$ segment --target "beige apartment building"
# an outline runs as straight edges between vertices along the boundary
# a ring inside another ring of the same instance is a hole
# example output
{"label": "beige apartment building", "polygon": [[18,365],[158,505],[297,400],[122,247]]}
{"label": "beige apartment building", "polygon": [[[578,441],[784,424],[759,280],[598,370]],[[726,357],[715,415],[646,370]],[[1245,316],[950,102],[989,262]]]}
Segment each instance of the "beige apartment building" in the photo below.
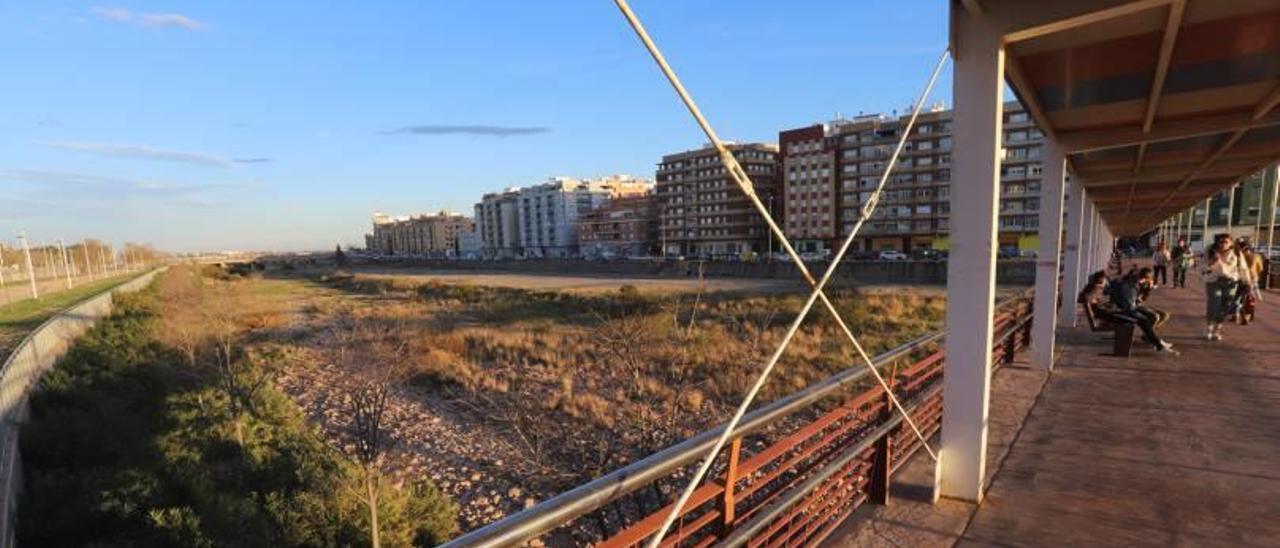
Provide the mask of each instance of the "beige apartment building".
{"label": "beige apartment building", "polygon": [[486,193],[482,197],[481,201],[474,206],[477,230],[480,236],[481,254],[487,258],[513,258],[521,255],[521,249],[518,212],[520,189],[516,187],[510,187],[501,192]]}
{"label": "beige apartment building", "polygon": [[453,257],[457,254],[459,236],[474,231],[473,220],[458,213],[442,210],[433,214],[422,214],[394,217],[375,212],[372,218],[373,229],[371,233],[366,234],[366,247],[369,251],[388,255]]}
{"label": "beige apartment building", "polygon": [[[882,175],[909,117],[894,117],[875,114],[783,131],[779,135],[784,208],[784,232],[802,253],[835,249],[851,229]],[[951,111],[937,108],[922,112],[901,153],[876,210],[855,241],[854,250],[910,250],[923,248],[946,249],[948,245],[952,145]],[[1006,103],[1004,111],[1004,158],[1002,164],[999,233],[1000,247],[1036,250],[1039,206],[1041,135],[1017,101]]]}
{"label": "beige apartment building", "polygon": [[[726,171],[715,148],[709,145],[702,148],[664,156],[657,169],[655,194],[659,216],[659,245],[666,255],[711,256],[742,256],[752,253],[763,253],[769,250],[771,239],[762,218]],[[775,144],[758,143],[734,144],[728,145],[735,157],[753,181],[757,195],[776,219],[782,206],[778,176],[778,148]]]}
{"label": "beige apartment building", "polygon": [[657,213],[655,197],[651,191],[643,193],[615,196],[606,204],[583,215],[578,224],[578,240],[581,254],[586,257],[631,256],[647,256],[654,253],[657,242]]}

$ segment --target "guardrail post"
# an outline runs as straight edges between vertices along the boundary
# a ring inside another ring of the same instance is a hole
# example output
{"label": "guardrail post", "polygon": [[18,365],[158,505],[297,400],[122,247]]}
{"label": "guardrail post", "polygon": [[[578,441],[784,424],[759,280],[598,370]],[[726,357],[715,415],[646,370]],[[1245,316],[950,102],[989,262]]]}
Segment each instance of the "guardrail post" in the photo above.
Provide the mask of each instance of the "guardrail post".
{"label": "guardrail post", "polygon": [[874,456],[869,485],[869,499],[876,504],[885,505],[889,503],[890,497],[892,442],[892,436],[889,431],[877,441],[874,447]]}
{"label": "guardrail post", "polygon": [[736,437],[732,439],[728,455],[728,463],[725,475],[725,483],[722,501],[722,534],[726,535],[731,531],[735,516],[735,488],[738,477],[738,470],[741,442],[741,437]]}

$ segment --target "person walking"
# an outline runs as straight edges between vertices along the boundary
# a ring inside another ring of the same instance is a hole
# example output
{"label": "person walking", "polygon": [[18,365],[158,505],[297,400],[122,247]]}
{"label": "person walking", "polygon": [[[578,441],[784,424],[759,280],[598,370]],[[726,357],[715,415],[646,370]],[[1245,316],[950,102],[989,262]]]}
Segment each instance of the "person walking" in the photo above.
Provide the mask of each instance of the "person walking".
{"label": "person walking", "polygon": [[1167,277],[1167,271],[1168,267],[1172,261],[1171,255],[1165,243],[1162,240],[1157,246],[1153,258],[1154,287],[1168,284]]}
{"label": "person walking", "polygon": [[1187,272],[1194,266],[1194,254],[1191,250],[1188,242],[1186,238],[1182,237],[1172,252],[1171,257],[1174,270],[1174,281],[1173,286],[1176,288],[1180,287],[1185,289]]}
{"label": "person walking", "polygon": [[1252,247],[1247,240],[1241,239],[1237,245],[1237,254],[1240,261],[1241,276],[1238,295],[1238,307],[1237,320],[1240,325],[1248,325],[1254,318],[1257,303],[1260,299],[1260,282],[1262,278],[1264,265],[1261,257]]}
{"label": "person walking", "polygon": [[1230,234],[1215,234],[1213,245],[1206,252],[1204,271],[1204,278],[1206,286],[1206,308],[1207,338],[1214,341],[1221,340],[1221,327],[1228,316],[1234,300],[1240,275],[1240,260],[1234,252]]}

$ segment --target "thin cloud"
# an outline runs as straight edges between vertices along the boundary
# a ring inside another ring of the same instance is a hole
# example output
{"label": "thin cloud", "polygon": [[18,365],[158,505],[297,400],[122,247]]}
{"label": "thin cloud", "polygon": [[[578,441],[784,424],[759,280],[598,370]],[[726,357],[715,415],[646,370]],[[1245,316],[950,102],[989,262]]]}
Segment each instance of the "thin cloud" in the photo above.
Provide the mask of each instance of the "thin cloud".
{"label": "thin cloud", "polygon": [[184,151],[160,149],[145,145],[86,142],[50,141],[43,141],[35,143],[43,147],[114,157],[129,158],[153,161],[173,162],[224,168],[229,168],[236,162],[220,155],[194,151]]}
{"label": "thin cloud", "polygon": [[139,18],[139,23],[145,27],[176,27],[196,32],[205,30],[205,25],[201,22],[181,14],[144,14]]}
{"label": "thin cloud", "polygon": [[90,12],[101,19],[110,21],[123,23],[131,21],[134,15],[127,9],[116,7],[93,7]]}
{"label": "thin cloud", "polygon": [[268,163],[275,161],[271,158],[259,157],[252,157],[250,158],[235,158],[231,160],[234,163],[245,164]]}
{"label": "thin cloud", "polygon": [[540,127],[498,126],[484,125],[413,125],[387,131],[382,133],[391,134],[436,135],[468,135],[501,137],[535,135],[551,132],[550,128]]}
{"label": "thin cloud", "polygon": [[38,212],[46,215],[53,211],[102,211],[134,206],[159,207],[204,208],[215,207],[224,203],[209,199],[209,194],[222,191],[247,189],[251,185],[239,183],[182,184],[165,181],[67,171],[38,169],[0,169],[0,187],[10,197],[0,211],[9,215],[26,217]]}
{"label": "thin cloud", "polygon": [[117,23],[130,24],[147,28],[175,27],[195,32],[203,31],[207,28],[204,23],[188,16],[176,13],[135,13],[125,8],[119,7],[93,7],[90,11],[93,15],[103,20]]}

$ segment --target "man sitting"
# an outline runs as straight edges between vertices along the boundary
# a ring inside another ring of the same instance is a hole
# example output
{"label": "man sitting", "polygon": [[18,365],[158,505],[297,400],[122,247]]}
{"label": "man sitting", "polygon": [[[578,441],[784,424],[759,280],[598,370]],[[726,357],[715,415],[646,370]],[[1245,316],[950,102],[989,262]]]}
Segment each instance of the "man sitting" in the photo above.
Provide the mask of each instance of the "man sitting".
{"label": "man sitting", "polygon": [[1154,278],[1152,268],[1143,268],[1137,271],[1138,283],[1139,289],[1137,310],[1142,313],[1148,315],[1152,320],[1155,327],[1159,327],[1165,323],[1171,315],[1166,311],[1149,306],[1147,303],[1151,290],[1154,286]]}
{"label": "man sitting", "polygon": [[1139,307],[1141,291],[1144,277],[1150,278],[1150,270],[1145,268],[1136,272],[1130,272],[1122,278],[1112,281],[1107,287],[1105,291],[1110,301],[1118,310],[1118,314],[1130,318],[1143,331],[1143,340],[1152,345],[1157,352],[1172,351],[1173,345],[1161,339],[1155,330],[1156,323],[1161,314],[1149,308],[1145,309]]}

